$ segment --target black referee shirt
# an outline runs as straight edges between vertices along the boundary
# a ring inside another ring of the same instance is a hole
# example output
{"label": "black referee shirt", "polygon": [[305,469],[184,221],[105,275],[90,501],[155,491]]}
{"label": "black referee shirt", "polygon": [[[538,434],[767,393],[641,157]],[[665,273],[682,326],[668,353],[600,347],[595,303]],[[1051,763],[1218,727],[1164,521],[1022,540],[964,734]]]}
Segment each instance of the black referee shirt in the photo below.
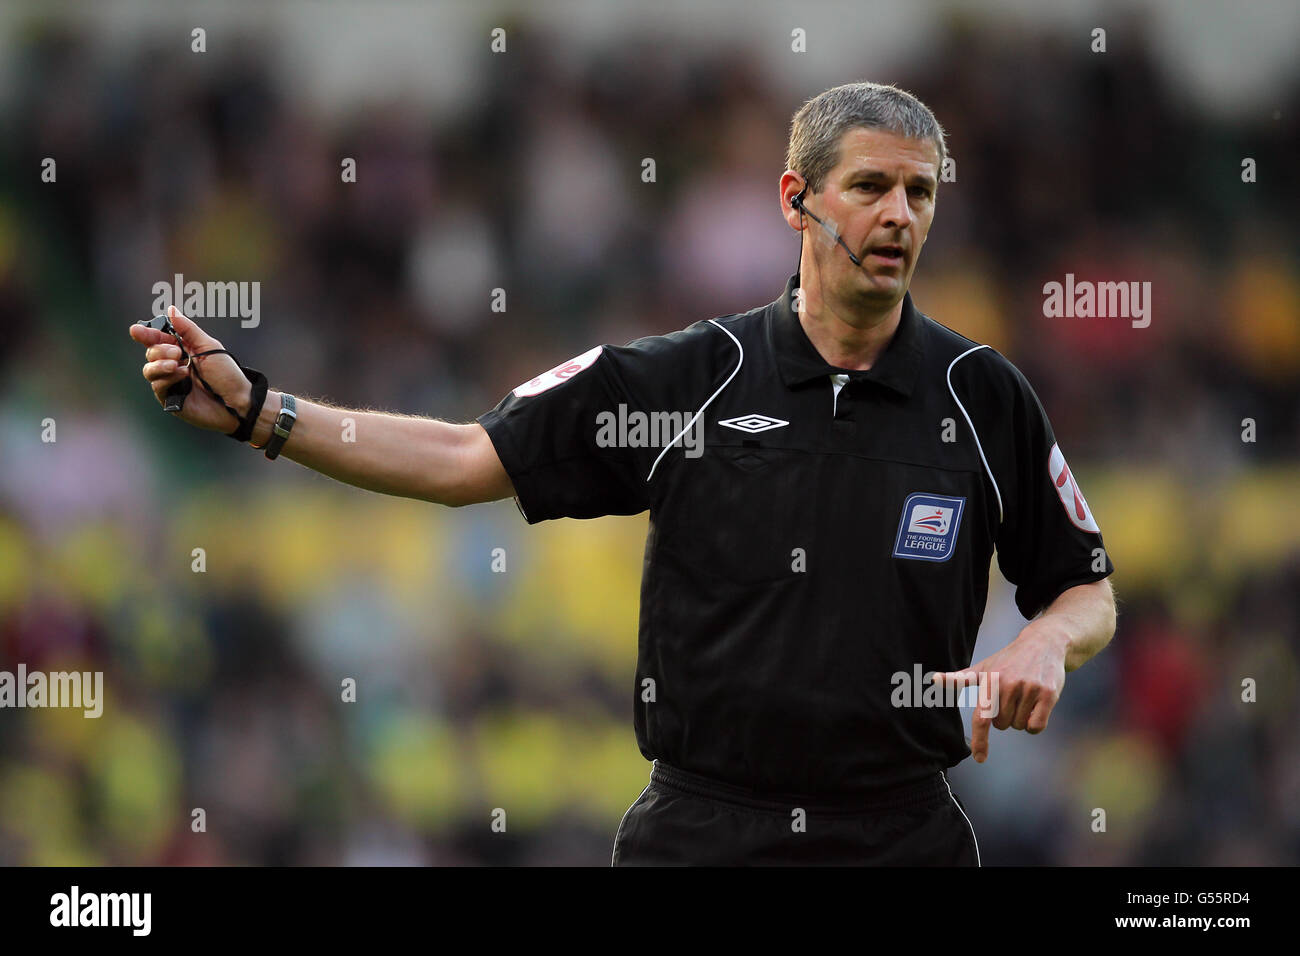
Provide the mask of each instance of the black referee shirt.
{"label": "black referee shirt", "polygon": [[634,728],[643,755],[689,771],[768,793],[817,795],[859,791],[906,782],[955,764],[970,754],[957,707],[894,706],[916,701],[899,676],[969,667],[983,613],[993,548],[1022,613],[1030,619],[1066,589],[1113,573],[1099,530],[1058,449],[1049,420],[1028,381],[1007,359],[917,312],[908,293],[896,335],[870,371],[844,371],[826,364],[809,340],[792,308],[797,273],[776,301],[746,313],[697,322],[684,330],[592,350],[522,385],[480,419],[512,481],[526,521],[650,512],[642,582]]}

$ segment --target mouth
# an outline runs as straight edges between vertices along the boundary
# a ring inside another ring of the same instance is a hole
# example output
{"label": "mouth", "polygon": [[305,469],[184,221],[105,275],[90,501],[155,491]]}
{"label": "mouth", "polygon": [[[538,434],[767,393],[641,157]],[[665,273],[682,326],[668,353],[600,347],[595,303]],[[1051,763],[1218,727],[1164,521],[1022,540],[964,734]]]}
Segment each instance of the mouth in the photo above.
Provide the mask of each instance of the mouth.
{"label": "mouth", "polygon": [[903,247],[896,244],[883,244],[868,248],[868,257],[886,263],[894,265],[901,265],[904,257]]}

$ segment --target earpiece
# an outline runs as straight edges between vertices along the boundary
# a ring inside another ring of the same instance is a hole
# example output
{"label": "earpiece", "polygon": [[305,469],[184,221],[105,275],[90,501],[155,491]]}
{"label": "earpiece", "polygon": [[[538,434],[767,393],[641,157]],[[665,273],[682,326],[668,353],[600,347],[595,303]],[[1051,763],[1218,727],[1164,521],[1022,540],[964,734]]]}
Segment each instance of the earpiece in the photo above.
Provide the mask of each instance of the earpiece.
{"label": "earpiece", "polygon": [[[862,267],[861,259],[853,253],[835,228],[825,222],[805,207],[802,198],[807,189],[807,185],[789,201],[793,208],[799,209],[801,213],[805,213],[822,227],[835,242],[842,246],[855,265]],[[801,257],[802,255],[802,228],[801,230]]]}

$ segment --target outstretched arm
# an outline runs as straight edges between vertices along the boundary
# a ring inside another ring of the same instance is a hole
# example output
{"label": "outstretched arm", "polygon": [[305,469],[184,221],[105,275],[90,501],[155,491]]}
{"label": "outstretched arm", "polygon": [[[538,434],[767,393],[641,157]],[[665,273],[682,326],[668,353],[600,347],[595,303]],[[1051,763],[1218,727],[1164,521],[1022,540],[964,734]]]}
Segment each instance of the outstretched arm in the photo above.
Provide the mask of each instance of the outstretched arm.
{"label": "outstretched arm", "polygon": [[[332,478],[371,491],[456,506],[501,499],[515,495],[512,484],[486,432],[479,423],[459,424],[418,417],[352,410],[296,398],[297,419],[281,455]],[[280,392],[269,393],[250,442],[261,447],[270,438],[271,426],[280,408]],[[342,440],[346,429],[354,433],[355,441]],[[247,415],[246,399],[236,409]],[[345,429],[345,418],[354,423]]]}

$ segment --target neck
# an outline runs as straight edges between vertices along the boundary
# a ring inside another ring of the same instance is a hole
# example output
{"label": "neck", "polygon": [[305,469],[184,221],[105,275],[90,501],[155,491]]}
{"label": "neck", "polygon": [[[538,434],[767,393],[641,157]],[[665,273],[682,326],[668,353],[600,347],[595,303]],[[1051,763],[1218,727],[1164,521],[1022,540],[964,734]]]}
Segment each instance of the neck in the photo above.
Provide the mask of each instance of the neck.
{"label": "neck", "polygon": [[871,368],[888,346],[899,326],[903,307],[903,299],[881,310],[858,307],[851,308],[823,297],[821,284],[814,275],[809,283],[808,271],[801,271],[800,285],[803,308],[797,315],[806,335],[823,359],[832,366],[849,370],[866,370]]}

